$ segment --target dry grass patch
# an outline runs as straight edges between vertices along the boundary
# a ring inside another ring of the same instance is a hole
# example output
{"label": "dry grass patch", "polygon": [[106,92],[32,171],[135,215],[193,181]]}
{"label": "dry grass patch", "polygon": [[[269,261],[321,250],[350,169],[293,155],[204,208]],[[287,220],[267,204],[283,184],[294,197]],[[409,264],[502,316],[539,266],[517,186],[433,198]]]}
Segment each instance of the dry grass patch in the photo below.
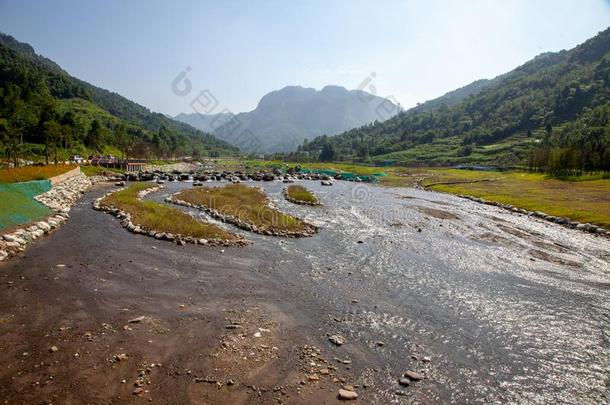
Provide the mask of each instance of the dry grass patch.
{"label": "dry grass patch", "polygon": [[138,193],[156,186],[149,183],[136,183],[125,189],[112,194],[100,201],[102,206],[113,207],[130,214],[132,222],[148,230],[205,239],[220,239],[229,241],[238,239],[235,235],[225,231],[217,226],[213,224],[203,222],[177,209],[152,201],[138,199]]}
{"label": "dry grass patch", "polygon": [[316,205],[320,204],[318,199],[312,192],[308,190],[304,187],[300,185],[289,185],[286,190],[286,196],[294,202],[299,203],[303,203],[307,204]]}
{"label": "dry grass patch", "polygon": [[240,184],[233,184],[222,187],[210,188],[194,188],[183,191],[176,195],[178,199],[194,205],[202,205],[207,208],[238,219],[261,230],[267,230],[275,232],[300,233],[311,233],[312,226],[299,219],[283,213],[271,207],[267,196],[260,189]]}
{"label": "dry grass patch", "polygon": [[60,164],[58,165],[36,166],[27,166],[15,168],[8,168],[0,169],[0,183],[7,183],[24,182],[36,180],[45,180],[62,174],[76,168],[76,165],[70,165]]}

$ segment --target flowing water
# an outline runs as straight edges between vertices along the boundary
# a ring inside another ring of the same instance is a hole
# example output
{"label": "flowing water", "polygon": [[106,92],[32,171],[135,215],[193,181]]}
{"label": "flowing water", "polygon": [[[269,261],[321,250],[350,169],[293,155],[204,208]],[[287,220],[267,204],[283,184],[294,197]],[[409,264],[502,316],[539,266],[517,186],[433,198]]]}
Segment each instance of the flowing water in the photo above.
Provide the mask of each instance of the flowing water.
{"label": "flowing water", "polygon": [[[386,188],[358,183],[337,182],[331,187],[323,187],[317,182],[303,181],[323,201],[323,207],[297,206],[284,200],[280,192],[285,185],[277,182],[252,184],[264,188],[276,206],[284,211],[306,219],[320,227],[320,232],[312,238],[286,239],[251,234],[224,224],[220,225],[250,239],[254,244],[233,254],[268,256],[268,268],[258,270],[284,280],[298,302],[309,311],[318,312],[325,328],[339,330],[382,367],[372,382],[375,402],[385,403],[397,401],[396,373],[403,368],[416,365],[427,377],[427,384],[420,386],[418,396],[422,401],[508,403],[609,403],[610,347],[610,241],[551,223],[440,193],[404,188]],[[185,183],[169,183],[165,190],[150,197],[160,200],[169,193],[191,186]]]}

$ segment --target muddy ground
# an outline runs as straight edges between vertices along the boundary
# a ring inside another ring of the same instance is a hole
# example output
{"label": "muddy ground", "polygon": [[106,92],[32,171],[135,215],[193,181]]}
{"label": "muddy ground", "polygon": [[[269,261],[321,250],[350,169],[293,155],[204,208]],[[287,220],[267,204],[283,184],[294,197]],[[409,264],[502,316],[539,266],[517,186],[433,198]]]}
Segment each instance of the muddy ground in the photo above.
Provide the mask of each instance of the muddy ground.
{"label": "muddy ground", "polygon": [[[307,219],[322,228],[314,238],[291,239],[254,235],[224,224],[225,228],[245,236],[254,243],[243,248],[220,248],[175,244],[125,232],[115,217],[91,209],[91,201],[108,190],[99,185],[73,208],[69,222],[16,258],[0,265],[0,397],[4,403],[121,403],[128,402],[225,404],[336,403],[340,387],[354,389],[360,403],[504,403],[608,403],[610,339],[610,244],[609,240],[447,195],[411,189],[392,189],[342,182],[323,188],[316,182],[302,182],[319,195],[324,207],[297,206],[282,199],[282,183],[261,183],[279,208]],[[406,370],[415,370],[424,377],[405,388],[397,381]],[[187,183],[174,183],[148,197],[161,201],[166,194],[191,185]],[[329,335],[342,335],[346,342],[339,346],[329,341]]]}

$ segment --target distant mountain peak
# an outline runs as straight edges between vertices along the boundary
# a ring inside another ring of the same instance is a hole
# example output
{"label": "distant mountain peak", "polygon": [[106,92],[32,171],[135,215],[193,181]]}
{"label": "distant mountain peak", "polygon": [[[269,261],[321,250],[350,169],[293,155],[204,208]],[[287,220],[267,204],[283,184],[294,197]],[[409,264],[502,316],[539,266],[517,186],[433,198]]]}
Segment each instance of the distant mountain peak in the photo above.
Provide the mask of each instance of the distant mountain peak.
{"label": "distant mountain peak", "polygon": [[[349,90],[341,86],[333,85],[324,86],[321,90],[295,85],[290,85],[271,92],[263,96],[253,111],[237,114],[231,122],[218,128],[212,128],[211,133],[249,152],[284,152],[295,150],[306,139],[312,139],[320,135],[334,135],[350,129],[377,121],[384,121],[395,114],[399,108],[388,100],[366,93],[368,97],[362,97],[360,90]],[[187,117],[180,115],[175,118],[201,129],[213,119],[209,117],[195,117],[189,113]],[[243,144],[244,133],[248,134],[250,141],[248,145]]]}

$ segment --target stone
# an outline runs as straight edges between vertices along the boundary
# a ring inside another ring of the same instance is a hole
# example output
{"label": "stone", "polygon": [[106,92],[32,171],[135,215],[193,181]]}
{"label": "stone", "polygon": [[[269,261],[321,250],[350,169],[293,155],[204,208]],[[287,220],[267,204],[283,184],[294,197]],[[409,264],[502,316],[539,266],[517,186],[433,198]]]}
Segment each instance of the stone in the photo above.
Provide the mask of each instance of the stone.
{"label": "stone", "polygon": [[403,386],[410,386],[411,380],[407,378],[403,377],[398,380],[399,384]]}
{"label": "stone", "polygon": [[138,395],[142,393],[144,391],[143,388],[139,387],[138,387],[133,390],[133,395]]}
{"label": "stone", "polygon": [[329,338],[330,341],[334,344],[338,346],[340,346],[346,343],[346,341],[344,337],[340,335],[331,335]]}
{"label": "stone", "polygon": [[126,361],[128,358],[127,354],[123,353],[122,353],[114,356],[114,360],[117,362],[124,361]]}
{"label": "stone", "polygon": [[146,317],[144,316],[139,316],[139,317],[131,319],[127,322],[132,323],[138,323],[146,319]]}
{"label": "stone", "polygon": [[338,398],[342,400],[355,400],[358,398],[358,394],[356,392],[352,391],[344,390],[345,389],[340,389],[338,393]]}
{"label": "stone", "polygon": [[414,381],[418,381],[424,378],[423,377],[420,373],[412,370],[408,370],[408,371],[404,373],[404,376]]}
{"label": "stone", "polygon": [[50,352],[54,353],[58,351],[59,350],[57,346],[51,346],[49,350]]}

